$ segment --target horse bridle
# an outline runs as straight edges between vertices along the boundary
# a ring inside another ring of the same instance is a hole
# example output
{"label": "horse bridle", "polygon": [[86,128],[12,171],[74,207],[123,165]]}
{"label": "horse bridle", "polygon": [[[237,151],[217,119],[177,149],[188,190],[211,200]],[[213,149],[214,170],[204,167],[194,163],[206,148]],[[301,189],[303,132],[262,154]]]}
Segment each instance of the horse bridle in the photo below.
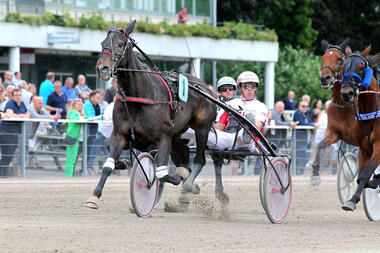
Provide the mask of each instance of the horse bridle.
{"label": "horse bridle", "polygon": [[[124,56],[128,46],[127,47],[129,36],[128,39],[125,35],[125,31],[123,29],[119,29],[117,30],[110,30],[108,31],[108,35],[105,42],[102,50],[101,55],[106,54],[112,55],[111,56],[111,77],[115,78],[116,76],[117,69],[116,68],[119,64],[121,60]],[[117,35],[115,34],[120,33],[123,35],[124,43],[124,47],[122,53],[115,52],[113,45],[113,38]]]}
{"label": "horse bridle", "polygon": [[[320,72],[321,71],[326,68],[327,68],[332,71],[333,75],[334,73],[334,78],[332,83],[334,84],[335,82],[340,81],[338,78],[338,76],[341,70],[342,65],[345,60],[345,55],[343,51],[337,46],[331,46],[326,50],[328,51],[332,50],[338,52],[342,55],[342,60],[341,64],[338,65],[338,69],[336,70],[335,70],[329,65],[324,65],[320,68]],[[333,85],[331,85],[327,88],[332,88]]]}
{"label": "horse bridle", "polygon": [[[334,75],[333,84],[326,88],[332,88],[335,83],[340,81],[338,77],[339,74],[343,65],[343,63],[345,60],[346,59],[345,54],[340,47],[336,46],[331,46],[325,51],[329,51],[332,50],[337,52],[341,54],[342,58],[342,60],[341,64],[338,65],[338,69],[336,70],[335,70],[329,65],[324,65],[320,68],[320,72],[321,71],[326,68],[328,68]],[[341,109],[354,108],[358,105],[354,103],[347,105],[342,105],[338,104],[331,100],[331,105]]]}
{"label": "horse bridle", "polygon": [[[368,61],[363,57],[359,54],[355,53],[350,55],[347,59],[344,64],[344,70],[342,76],[341,83],[342,81],[342,87],[351,87],[354,91],[356,96],[357,89],[358,91],[361,87],[361,84],[363,80],[363,76],[358,75],[355,71],[356,71],[356,68],[357,64],[361,63],[364,65],[364,69],[368,67]],[[354,65],[353,67],[353,63],[355,63]]]}

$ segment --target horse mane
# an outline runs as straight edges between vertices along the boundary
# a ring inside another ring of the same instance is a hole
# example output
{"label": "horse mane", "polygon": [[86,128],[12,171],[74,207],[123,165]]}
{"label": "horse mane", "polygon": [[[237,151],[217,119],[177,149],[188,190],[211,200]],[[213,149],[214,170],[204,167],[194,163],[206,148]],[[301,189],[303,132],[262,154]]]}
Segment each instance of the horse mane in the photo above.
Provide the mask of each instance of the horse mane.
{"label": "horse mane", "polygon": [[146,60],[142,54],[138,51],[134,50],[134,53],[136,57],[140,62],[141,66],[146,70],[150,71],[151,69],[145,62]]}

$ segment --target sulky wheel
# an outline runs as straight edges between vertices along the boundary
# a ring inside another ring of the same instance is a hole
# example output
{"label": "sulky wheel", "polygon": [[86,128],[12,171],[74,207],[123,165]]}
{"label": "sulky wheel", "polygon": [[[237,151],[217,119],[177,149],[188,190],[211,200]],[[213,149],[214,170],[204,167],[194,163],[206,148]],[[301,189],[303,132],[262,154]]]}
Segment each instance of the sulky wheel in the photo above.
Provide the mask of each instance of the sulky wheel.
{"label": "sulky wheel", "polygon": [[160,183],[158,180],[159,187],[158,185],[158,192],[157,199],[155,207],[156,208],[158,207],[162,198],[163,193],[164,189],[164,183]]}
{"label": "sulky wheel", "polygon": [[[290,170],[287,165],[287,159],[282,157],[276,157],[271,160],[273,167],[270,164],[267,166],[267,170],[264,177],[264,208],[269,219],[273,223],[279,224],[284,222],[288,214],[290,207],[292,192],[292,183],[291,179]],[[281,187],[281,182],[282,184],[284,188]]]}
{"label": "sulky wheel", "polygon": [[[380,185],[379,187],[378,185],[376,189],[366,188],[363,193],[363,203],[366,215],[369,220],[374,221],[379,221],[380,219]],[[380,167],[379,167],[375,170],[375,174],[380,174]],[[373,177],[372,175],[371,179],[371,181]]]}
{"label": "sulky wheel", "polygon": [[259,180],[259,186],[260,200],[263,207],[265,210],[265,206],[264,202],[265,204],[264,191],[264,185],[265,175],[266,170],[265,166],[262,166]]}
{"label": "sulky wheel", "polygon": [[[133,165],[130,180],[130,193],[132,205],[135,212],[137,216],[142,217],[149,217],[155,208],[159,198],[159,182],[158,178],[155,178],[154,183],[153,180],[155,175],[155,169],[153,157],[148,153],[141,153],[137,159],[141,162],[140,165],[136,159]],[[149,182],[152,183],[153,182],[153,184],[149,187]],[[146,176],[147,176],[149,181],[148,183]]]}
{"label": "sulky wheel", "polygon": [[355,192],[357,188],[358,165],[356,156],[352,152],[347,152],[340,161],[337,176],[337,189],[339,198],[342,204],[346,203],[352,196]]}

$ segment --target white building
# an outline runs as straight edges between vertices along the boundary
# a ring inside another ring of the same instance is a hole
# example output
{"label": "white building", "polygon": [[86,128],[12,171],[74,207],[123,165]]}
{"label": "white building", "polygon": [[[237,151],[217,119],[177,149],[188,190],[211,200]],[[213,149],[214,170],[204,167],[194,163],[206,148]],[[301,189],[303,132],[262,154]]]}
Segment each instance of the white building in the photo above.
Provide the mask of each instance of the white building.
{"label": "white building", "polygon": [[[64,80],[68,75],[74,77],[83,72],[87,77],[88,83],[92,88],[105,86],[97,78],[95,72],[95,64],[98,54],[101,50],[100,43],[106,36],[105,31],[98,31],[52,26],[33,26],[9,23],[0,23],[0,30],[5,31],[0,38],[0,73],[9,68],[12,72],[21,70],[25,79],[38,85],[44,80],[46,72],[54,70],[57,79]],[[265,62],[265,103],[272,109],[274,105],[274,64],[278,59],[278,43],[271,42],[232,40],[223,39],[219,40],[197,37],[177,38],[165,35],[157,35],[141,33],[132,34],[139,46],[153,59],[158,60],[158,65],[162,71],[174,68],[191,72],[202,78],[203,73],[202,66],[204,62],[224,60],[239,61],[254,61]],[[191,0],[184,1],[166,0],[129,0],[125,1],[107,0],[58,0],[8,1],[0,0],[0,15],[4,16],[7,11],[22,11],[29,12],[32,8],[36,14],[48,10],[57,14],[62,14],[62,6],[70,6],[70,15],[79,17],[85,12],[95,8],[102,9],[107,19],[120,19],[127,20],[148,18],[152,22],[160,21],[164,18],[172,23],[176,22],[178,10],[186,3],[192,6],[187,6],[191,21],[210,20],[212,0],[205,1]],[[33,3],[30,8],[25,2]],[[201,7],[196,5],[202,3]],[[192,63],[190,64],[190,54]],[[186,40],[189,48],[187,49]]]}

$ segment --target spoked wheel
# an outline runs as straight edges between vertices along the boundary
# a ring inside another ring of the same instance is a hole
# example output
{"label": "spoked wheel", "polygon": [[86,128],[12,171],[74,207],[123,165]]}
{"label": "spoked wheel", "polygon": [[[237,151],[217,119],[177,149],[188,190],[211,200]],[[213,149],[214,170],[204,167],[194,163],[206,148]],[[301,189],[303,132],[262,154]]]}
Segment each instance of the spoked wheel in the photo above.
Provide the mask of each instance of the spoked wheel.
{"label": "spoked wheel", "polygon": [[[366,215],[369,220],[374,221],[379,221],[380,219],[380,186],[379,186],[375,189],[366,188],[363,193],[363,203]],[[376,175],[380,173],[380,168],[378,167],[375,171]],[[373,177],[372,175],[371,179],[371,181]]]}
{"label": "spoked wheel", "polygon": [[264,185],[265,175],[266,170],[265,166],[262,166],[262,167],[259,180],[259,186],[260,200],[263,207],[265,210],[265,206],[264,202],[265,204],[264,191]]}
{"label": "spoked wheel", "polygon": [[[154,181],[155,174],[154,161],[152,156],[148,153],[141,153],[137,159],[141,162],[142,168],[136,159],[134,163],[131,174],[130,183],[130,192],[132,205],[135,212],[137,216],[142,217],[149,217],[153,211],[155,207],[158,200],[159,186],[160,183],[157,177]],[[149,182],[152,183],[154,183],[149,187]],[[146,176],[147,176],[149,181],[148,183]]]}
{"label": "spoked wheel", "polygon": [[[292,184],[290,172],[289,168],[287,166],[287,159],[280,157],[276,157],[272,159],[273,168],[271,165],[267,166],[267,170],[264,177],[264,183],[263,187],[264,191],[264,208],[269,219],[273,223],[279,224],[284,222],[288,214],[290,207],[292,191]],[[287,190],[283,190],[281,183],[285,189]]]}
{"label": "spoked wheel", "polygon": [[338,170],[337,183],[337,189],[339,198],[342,204],[349,200],[355,192],[357,188],[358,165],[356,157],[353,153],[348,152],[341,158]]}
{"label": "spoked wheel", "polygon": [[[161,183],[158,181],[159,186],[158,187],[158,192],[157,199],[155,207],[156,208],[158,207],[162,198],[163,193],[164,189],[164,183]],[[158,178],[156,179],[157,181],[158,179]]]}
{"label": "spoked wheel", "polygon": [[[156,209],[159,205],[163,194],[164,188],[164,186],[165,184],[159,182],[158,193],[157,199],[155,207]],[[153,150],[148,153],[154,158],[155,161],[156,157],[156,156],[158,152],[158,150]]]}

